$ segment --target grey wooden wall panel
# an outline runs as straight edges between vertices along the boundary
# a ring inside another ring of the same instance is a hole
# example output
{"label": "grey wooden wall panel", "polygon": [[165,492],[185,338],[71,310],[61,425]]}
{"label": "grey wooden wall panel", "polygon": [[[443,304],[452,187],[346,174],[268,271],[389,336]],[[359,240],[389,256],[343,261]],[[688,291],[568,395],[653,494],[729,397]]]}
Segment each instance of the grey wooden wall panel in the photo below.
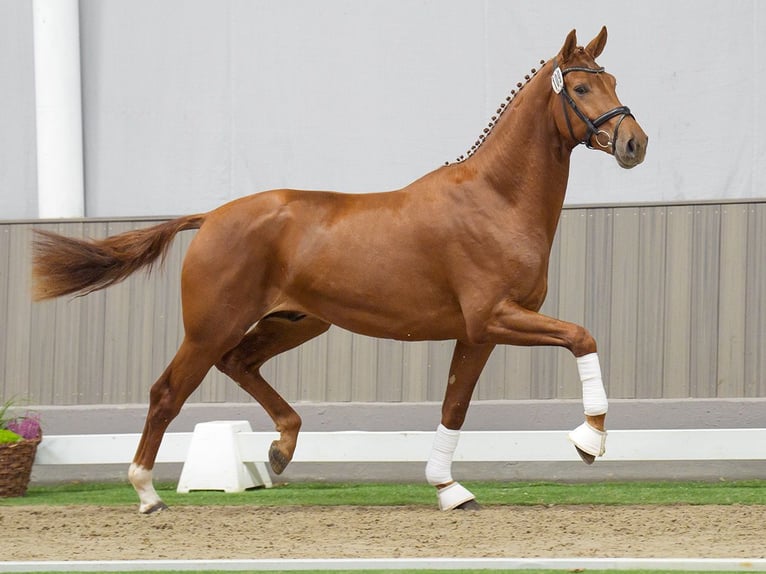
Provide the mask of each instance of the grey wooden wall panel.
{"label": "grey wooden wall panel", "polygon": [[377,341],[373,339],[365,337],[353,337],[352,384],[351,395],[353,401],[375,401],[376,395],[375,385],[377,373],[378,347]]}
{"label": "grey wooden wall panel", "polygon": [[421,402],[427,400],[427,383],[429,352],[429,343],[425,342],[415,342],[404,345],[403,353],[403,401],[408,402]]}
{"label": "grey wooden wall panel", "polygon": [[0,314],[3,320],[0,341],[4,347],[0,354],[3,363],[0,372],[5,377],[1,387],[4,393],[0,398],[0,403],[10,399],[25,399],[29,391],[29,347],[31,306],[18,301],[25,295],[24,291],[29,285],[24,276],[25,271],[22,248],[24,240],[27,236],[26,232],[18,233],[16,229],[4,225],[4,232],[0,237],[4,243],[0,250],[2,269],[0,273],[0,303],[5,303],[5,308]]}
{"label": "grey wooden wall panel", "polygon": [[[323,401],[327,396],[326,366],[328,358],[327,349],[327,337],[321,337],[311,340],[299,348],[300,356],[300,367],[299,371],[300,389],[299,401]],[[372,380],[380,380],[375,375]]]}
{"label": "grey wooden wall panel", "polygon": [[106,298],[104,293],[95,293],[88,297],[82,298],[82,308],[79,322],[80,330],[80,342],[77,359],[77,376],[75,389],[76,395],[65,402],[77,404],[88,404],[93,396],[101,396],[103,391],[103,378],[99,376],[93,376],[92,373],[99,373],[103,371],[103,365],[105,345],[103,334],[105,326],[105,308]]}
{"label": "grey wooden wall panel", "polygon": [[717,381],[717,344],[719,289],[720,225],[720,206],[700,206],[695,209],[692,250],[691,319],[692,344],[690,358],[690,372],[692,395],[698,397],[716,397]]}
{"label": "grey wooden wall panel", "polygon": [[611,357],[619,357],[619,360],[611,361],[607,389],[610,395],[631,398],[636,396],[635,380],[636,370],[637,321],[638,287],[637,281],[638,271],[638,248],[640,236],[640,210],[636,208],[620,208],[614,210],[614,224],[612,238],[612,278],[610,343]]}
{"label": "grey wooden wall panel", "polygon": [[327,336],[327,363],[326,367],[327,387],[327,400],[334,402],[347,402],[351,400],[352,390],[351,368],[353,359],[352,352],[352,333],[341,329],[336,329],[332,336]]}
{"label": "grey wooden wall panel", "polygon": [[526,348],[506,346],[495,350],[495,353],[503,356],[504,360],[504,392],[500,395],[494,395],[482,397],[488,399],[498,396],[511,397],[518,399],[529,399],[533,397],[532,382],[533,382],[532,361],[532,348]]}
{"label": "grey wooden wall panel", "polygon": [[[52,359],[51,339],[40,335],[38,319],[53,318],[52,305],[39,309],[33,306],[28,294],[31,285],[27,243],[32,235],[26,230],[19,230],[20,233],[11,233],[9,250],[10,260],[10,281],[8,293],[9,303],[9,320],[8,324],[10,333],[6,357],[10,368],[11,384],[14,390],[8,397],[17,400],[28,400],[31,404],[42,399],[40,392],[40,377],[34,377],[32,368]],[[31,350],[30,340],[36,342],[34,350]]]}
{"label": "grey wooden wall panel", "polygon": [[747,312],[747,262],[748,210],[747,206],[735,205],[721,207],[720,274],[719,273],[718,332],[717,342],[718,370],[716,396],[727,397],[738,397],[744,395],[746,318]]}
{"label": "grey wooden wall panel", "polygon": [[396,341],[381,341],[377,341],[378,354],[376,378],[377,382],[376,389],[376,396],[375,400],[379,402],[401,402],[403,394],[403,374],[402,370],[403,356],[403,349],[404,343]]}
{"label": "grey wooden wall panel", "polygon": [[[614,398],[741,397],[764,396],[766,388],[766,232],[766,203],[746,204],[565,209],[551,256],[548,299],[542,309],[543,313],[583,323],[597,339],[609,395]],[[31,227],[42,228],[77,236],[100,236],[154,224],[149,221],[112,221],[13,223],[0,224],[0,319],[5,327],[0,335],[1,385],[3,397],[14,396],[34,404],[144,403],[149,389],[175,353],[183,335],[179,281],[183,255],[195,233],[180,233],[163,266],[149,277],[141,273],[112,288],[77,299],[64,298],[32,305],[29,295]],[[376,340],[332,328],[329,333],[264,365],[263,374],[288,401],[440,401],[444,393],[454,344],[450,341],[406,343]],[[498,347],[490,358],[474,397],[482,399],[535,399],[580,397],[575,362],[563,349]],[[190,400],[195,402],[250,401],[249,396],[214,368]]]}
{"label": "grey wooden wall panel", "polygon": [[663,277],[665,272],[666,232],[666,208],[642,208],[639,213],[640,221],[640,233],[638,258],[636,336],[636,371],[635,376],[636,396],[648,398],[661,398],[662,385],[657,383],[662,380],[664,346],[663,311],[663,302],[665,297]]}
{"label": "grey wooden wall panel", "polygon": [[10,397],[12,392],[11,386],[7,374],[7,370],[8,362],[7,357],[8,339],[13,336],[9,328],[9,286],[11,281],[10,274],[10,230],[8,226],[0,226],[0,368],[0,397]]}
{"label": "grey wooden wall panel", "polygon": [[748,208],[748,230],[746,298],[746,307],[744,389],[743,395],[747,397],[761,397],[766,396],[766,343],[764,336],[766,330],[766,204],[750,204]]}
{"label": "grey wooden wall panel", "polygon": [[665,299],[663,306],[664,318],[663,396],[667,398],[677,398],[691,396],[690,380],[691,332],[691,295],[694,206],[672,206],[667,208],[666,248],[664,285]]}
{"label": "grey wooden wall panel", "polygon": [[55,340],[52,333],[55,325],[55,302],[44,306],[33,308],[30,317],[30,341],[34,341],[34,351],[28,346],[24,358],[28,363],[27,374],[28,378],[29,392],[23,395],[30,402],[36,404],[59,404],[54,401],[53,392],[53,387],[63,384],[63,377],[55,376],[54,370],[55,346]]}

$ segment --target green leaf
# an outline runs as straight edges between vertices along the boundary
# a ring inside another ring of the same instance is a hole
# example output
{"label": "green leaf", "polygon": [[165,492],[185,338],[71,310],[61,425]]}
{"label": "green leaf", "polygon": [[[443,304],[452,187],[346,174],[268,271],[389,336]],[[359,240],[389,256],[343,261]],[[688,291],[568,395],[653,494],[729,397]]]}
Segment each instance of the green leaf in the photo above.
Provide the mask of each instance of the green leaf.
{"label": "green leaf", "polygon": [[17,442],[23,439],[21,436],[14,432],[6,429],[0,429],[0,444],[4,444]]}

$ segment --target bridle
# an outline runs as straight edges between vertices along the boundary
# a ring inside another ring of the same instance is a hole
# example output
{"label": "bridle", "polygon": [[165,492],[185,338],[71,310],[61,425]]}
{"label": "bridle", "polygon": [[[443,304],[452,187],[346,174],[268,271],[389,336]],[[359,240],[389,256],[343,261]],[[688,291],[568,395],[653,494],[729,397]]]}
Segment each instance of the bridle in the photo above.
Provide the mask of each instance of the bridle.
{"label": "bridle", "polygon": [[[561,95],[562,106],[568,129],[573,140],[584,144],[590,149],[595,149],[591,144],[592,138],[600,147],[605,149],[611,147],[614,154],[619,128],[626,117],[634,117],[627,106],[619,106],[602,114],[594,120],[590,120],[577,106],[576,102],[569,94],[564,83],[564,77],[571,72],[583,72],[596,74],[604,72],[604,67],[593,68],[575,66],[561,70],[554,58],[553,64],[554,70],[552,78],[553,91]],[[571,122],[567,108],[567,104],[586,125],[587,133],[583,140],[579,140],[574,134]],[[615,116],[621,116],[616,125],[612,135],[598,128]],[[602,141],[602,136],[606,136],[606,141]]]}

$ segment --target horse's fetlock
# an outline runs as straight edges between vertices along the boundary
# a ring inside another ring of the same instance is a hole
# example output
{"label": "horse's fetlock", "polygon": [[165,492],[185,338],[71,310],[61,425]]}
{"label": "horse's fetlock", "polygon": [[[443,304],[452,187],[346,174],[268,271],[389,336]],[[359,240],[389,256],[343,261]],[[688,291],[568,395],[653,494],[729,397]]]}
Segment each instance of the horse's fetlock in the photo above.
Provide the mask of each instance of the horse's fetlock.
{"label": "horse's fetlock", "polygon": [[277,429],[280,433],[287,432],[293,434],[297,434],[302,426],[302,420],[299,414],[293,411],[282,417],[277,425]]}
{"label": "horse's fetlock", "polygon": [[606,413],[598,415],[593,416],[587,414],[585,418],[588,424],[597,430],[604,432],[605,430],[605,423]]}

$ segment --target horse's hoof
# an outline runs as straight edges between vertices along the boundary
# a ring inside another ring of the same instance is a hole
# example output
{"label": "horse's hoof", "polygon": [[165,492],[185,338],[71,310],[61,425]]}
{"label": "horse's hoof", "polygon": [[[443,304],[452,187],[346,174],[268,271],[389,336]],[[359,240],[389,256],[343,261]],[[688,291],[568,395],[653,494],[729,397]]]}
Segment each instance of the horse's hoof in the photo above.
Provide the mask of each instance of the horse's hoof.
{"label": "horse's hoof", "polygon": [[163,511],[168,510],[168,506],[162,501],[159,501],[153,505],[145,510],[141,510],[141,514],[147,515]]}
{"label": "horse's hoof", "polygon": [[270,445],[269,458],[270,465],[274,473],[278,475],[284,471],[290,461],[279,449],[276,440]]}
{"label": "horse's hoof", "polygon": [[575,446],[577,452],[580,457],[584,463],[588,465],[592,465],[595,461],[595,456],[585,452],[579,448],[580,447]]}
{"label": "horse's hoof", "polygon": [[575,447],[579,456],[586,464],[591,465],[597,456],[603,456],[605,452],[605,443],[607,435],[606,431],[599,430],[585,422],[569,433],[568,437]]}
{"label": "horse's hoof", "polygon": [[477,503],[475,499],[471,499],[455,507],[454,510],[477,511],[481,510],[481,506]]}
{"label": "horse's hoof", "polygon": [[470,506],[471,502],[478,507],[474,495],[460,484],[455,481],[442,488],[437,489],[437,496],[440,510],[447,511],[460,508],[466,510],[472,509]]}

